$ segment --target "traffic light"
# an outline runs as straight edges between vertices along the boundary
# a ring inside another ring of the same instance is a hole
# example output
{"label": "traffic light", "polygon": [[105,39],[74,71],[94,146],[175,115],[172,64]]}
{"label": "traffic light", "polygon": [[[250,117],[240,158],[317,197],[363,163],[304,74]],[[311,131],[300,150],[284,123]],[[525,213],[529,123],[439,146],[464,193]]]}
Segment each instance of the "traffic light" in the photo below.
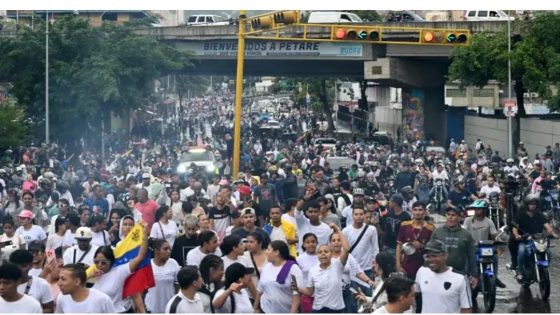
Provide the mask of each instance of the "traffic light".
{"label": "traffic light", "polygon": [[274,28],[283,25],[287,25],[297,23],[299,23],[300,17],[299,11],[292,10],[290,11],[279,11],[250,18],[250,25],[253,30],[264,30]]}
{"label": "traffic light", "polygon": [[443,44],[447,45],[460,44],[467,44],[471,35],[467,32],[463,31],[454,31],[432,30],[422,30],[421,33],[420,42],[424,44]]}
{"label": "traffic light", "polygon": [[369,41],[367,42],[376,41],[380,41],[380,32],[378,28],[360,28],[360,29],[340,27],[335,29],[334,34],[334,39],[340,40],[344,40]]}

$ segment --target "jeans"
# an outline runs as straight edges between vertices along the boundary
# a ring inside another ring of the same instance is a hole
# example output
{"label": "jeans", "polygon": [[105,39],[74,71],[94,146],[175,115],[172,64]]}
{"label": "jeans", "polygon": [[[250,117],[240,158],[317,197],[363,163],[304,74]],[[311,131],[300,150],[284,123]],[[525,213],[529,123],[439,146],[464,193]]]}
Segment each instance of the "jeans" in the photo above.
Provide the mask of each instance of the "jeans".
{"label": "jeans", "polygon": [[349,288],[347,288],[343,290],[343,298],[345,305],[344,313],[357,313],[358,305],[356,299],[352,293]]}
{"label": "jeans", "polygon": [[524,274],[526,264],[525,259],[529,252],[529,248],[527,243],[525,242],[521,242],[518,244],[517,263],[518,273],[522,275]]}
{"label": "jeans", "polygon": [[312,312],[313,313],[343,313],[344,311],[344,309],[338,310],[333,310],[329,308],[325,307],[321,308],[323,309],[317,310],[313,309]]}

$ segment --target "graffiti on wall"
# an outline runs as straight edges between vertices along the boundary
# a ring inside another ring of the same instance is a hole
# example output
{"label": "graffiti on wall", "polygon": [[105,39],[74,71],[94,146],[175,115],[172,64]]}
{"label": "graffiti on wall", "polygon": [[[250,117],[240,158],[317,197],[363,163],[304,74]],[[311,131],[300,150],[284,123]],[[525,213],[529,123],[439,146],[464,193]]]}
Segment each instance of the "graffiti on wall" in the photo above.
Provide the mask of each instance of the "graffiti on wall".
{"label": "graffiti on wall", "polygon": [[425,97],[423,89],[403,89],[402,104],[403,121],[402,128],[402,140],[407,140],[411,142],[415,140],[424,138],[424,107]]}

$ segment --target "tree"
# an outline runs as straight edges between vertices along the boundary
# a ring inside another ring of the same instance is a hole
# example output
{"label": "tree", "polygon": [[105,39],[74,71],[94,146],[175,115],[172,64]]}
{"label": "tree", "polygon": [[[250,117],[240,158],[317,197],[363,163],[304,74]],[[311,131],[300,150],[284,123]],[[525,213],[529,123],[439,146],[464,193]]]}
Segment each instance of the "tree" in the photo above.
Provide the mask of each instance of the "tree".
{"label": "tree", "polygon": [[[115,25],[107,22],[100,27],[91,27],[87,20],[74,16],[67,16],[56,20],[49,28],[49,97],[52,138],[61,140],[64,144],[76,142],[85,135],[89,125],[93,140],[98,138],[101,119],[108,119],[110,111],[120,115],[148,104],[149,97],[154,93],[153,84],[154,80],[164,74],[178,72],[191,65],[189,55],[163,43],[154,38],[138,35],[133,32],[138,25]],[[0,80],[12,82],[14,88],[9,92],[15,96],[33,123],[43,123],[45,115],[45,24],[36,23],[34,29],[24,28],[18,32],[16,36],[0,39]]]}
{"label": "tree", "polygon": [[11,147],[13,148],[25,144],[29,137],[29,126],[25,119],[25,114],[22,109],[12,104],[4,103],[0,103],[0,149],[2,152],[6,149]]}

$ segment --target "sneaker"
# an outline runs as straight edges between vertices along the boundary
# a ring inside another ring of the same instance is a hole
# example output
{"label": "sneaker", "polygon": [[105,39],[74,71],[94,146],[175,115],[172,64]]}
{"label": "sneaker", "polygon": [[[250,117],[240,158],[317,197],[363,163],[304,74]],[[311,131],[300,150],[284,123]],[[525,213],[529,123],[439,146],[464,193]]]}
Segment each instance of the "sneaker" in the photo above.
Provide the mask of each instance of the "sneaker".
{"label": "sneaker", "polygon": [[500,279],[499,279],[497,277],[495,282],[497,287],[502,288],[502,289],[507,287],[506,286]]}

